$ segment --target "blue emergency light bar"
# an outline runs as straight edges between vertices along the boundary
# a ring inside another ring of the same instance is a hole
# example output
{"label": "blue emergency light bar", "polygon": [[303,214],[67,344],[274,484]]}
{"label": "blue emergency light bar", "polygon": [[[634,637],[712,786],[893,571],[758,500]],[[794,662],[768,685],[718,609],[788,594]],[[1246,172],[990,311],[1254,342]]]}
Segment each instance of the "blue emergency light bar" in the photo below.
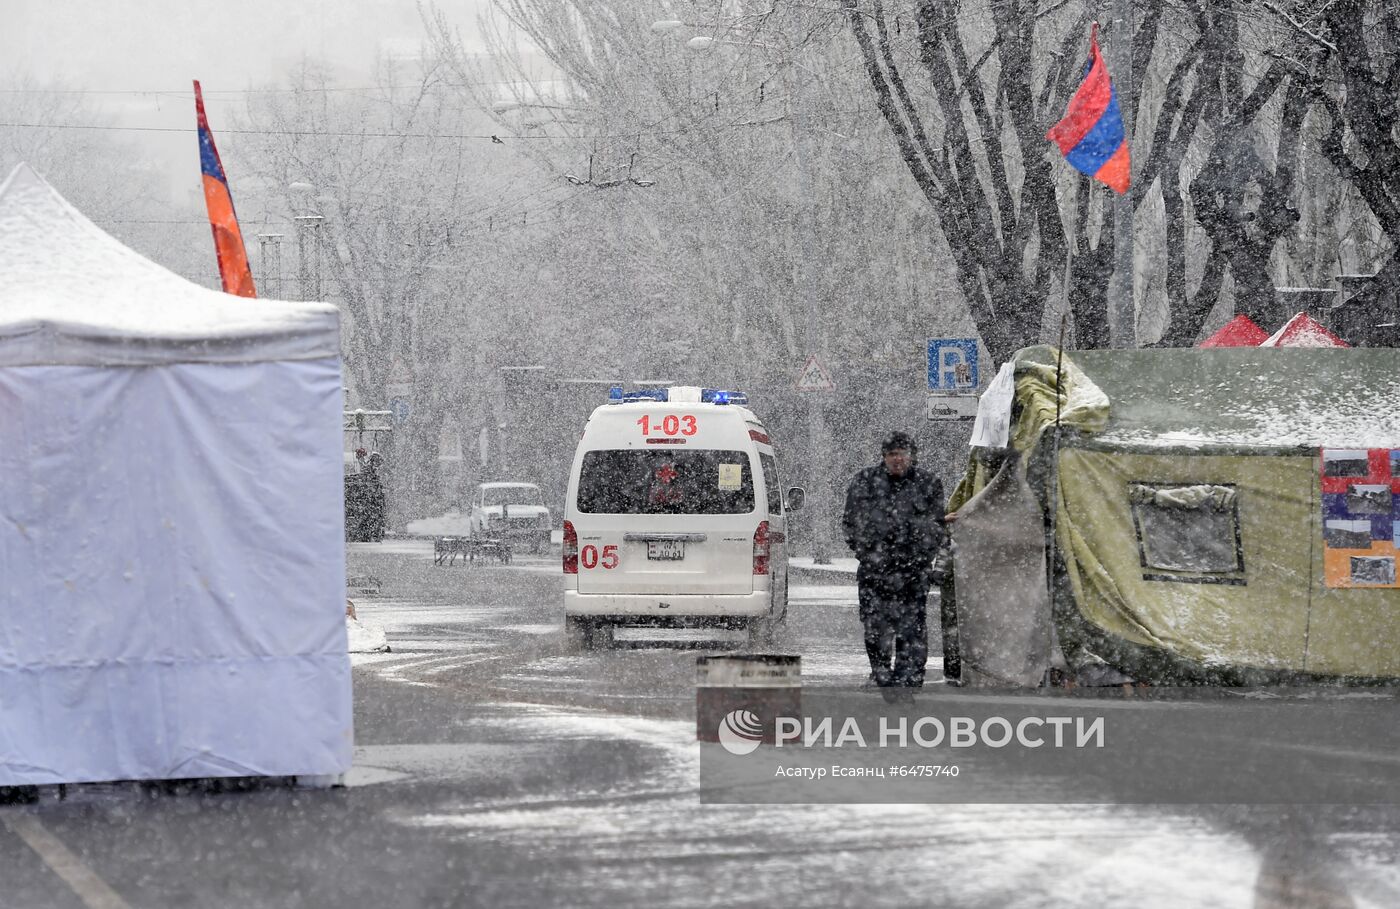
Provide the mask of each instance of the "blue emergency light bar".
{"label": "blue emergency light bar", "polygon": [[[624,391],[621,385],[614,384],[609,391],[608,404],[630,403],[643,401],[664,402],[669,401],[669,388],[640,389],[632,391]],[[747,405],[749,401],[745,392],[708,388],[701,388],[701,402],[719,405]]]}
{"label": "blue emergency light bar", "polygon": [[701,397],[702,402],[720,405],[730,404],[741,405],[747,405],[749,401],[745,392],[707,388],[702,388]]}

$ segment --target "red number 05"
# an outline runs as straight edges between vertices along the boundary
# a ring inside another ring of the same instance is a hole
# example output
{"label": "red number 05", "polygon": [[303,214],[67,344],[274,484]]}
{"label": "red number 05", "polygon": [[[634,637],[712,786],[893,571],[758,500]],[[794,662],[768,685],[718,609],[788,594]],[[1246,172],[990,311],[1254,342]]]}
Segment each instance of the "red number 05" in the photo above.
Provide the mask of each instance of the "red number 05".
{"label": "red number 05", "polygon": [[[592,569],[600,565],[600,558],[598,548],[591,544],[583,547],[580,552],[580,561],[584,569]],[[619,561],[616,545],[607,545],[602,548],[601,565],[603,569],[612,569],[618,567]]]}

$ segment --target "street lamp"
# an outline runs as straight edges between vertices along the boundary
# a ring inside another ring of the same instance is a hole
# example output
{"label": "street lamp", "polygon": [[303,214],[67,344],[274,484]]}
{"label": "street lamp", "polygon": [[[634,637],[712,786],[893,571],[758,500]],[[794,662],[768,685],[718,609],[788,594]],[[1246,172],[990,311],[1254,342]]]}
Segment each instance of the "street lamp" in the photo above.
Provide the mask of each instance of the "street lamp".
{"label": "street lamp", "polygon": [[[735,41],[707,35],[697,35],[686,41],[687,47],[698,52],[710,51],[716,43],[761,48],[781,52],[784,58],[776,61],[782,72],[787,95],[795,174],[798,181],[798,194],[802,207],[802,222],[797,234],[801,260],[793,264],[793,284],[799,303],[805,303],[806,314],[804,340],[808,356],[817,356],[824,345],[818,326],[820,311],[811,272],[818,260],[813,237],[813,196],[801,107],[794,89],[794,82],[788,75],[789,68],[802,70],[820,82],[818,75],[792,58],[791,54],[776,46],[754,41]],[[813,557],[817,564],[829,564],[832,545],[828,504],[830,485],[826,480],[826,463],[822,455],[822,441],[826,436],[825,418],[817,398],[823,391],[807,390],[808,445],[807,460],[812,469]]]}
{"label": "street lamp", "polygon": [[315,190],[313,185],[303,180],[290,183],[288,188],[297,200],[301,213],[294,215],[292,219],[296,227],[298,251],[298,289],[300,300],[321,300],[319,248],[319,233],[324,217],[315,211],[314,201],[311,197]]}

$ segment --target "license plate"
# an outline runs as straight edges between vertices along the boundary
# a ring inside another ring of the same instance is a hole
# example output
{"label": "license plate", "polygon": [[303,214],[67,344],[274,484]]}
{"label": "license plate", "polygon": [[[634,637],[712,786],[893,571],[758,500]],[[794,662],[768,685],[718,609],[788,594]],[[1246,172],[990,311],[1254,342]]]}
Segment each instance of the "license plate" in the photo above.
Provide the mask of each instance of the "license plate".
{"label": "license plate", "polygon": [[647,555],[650,560],[682,560],[684,556],[685,545],[683,541],[675,540],[666,540],[658,541],[647,541]]}

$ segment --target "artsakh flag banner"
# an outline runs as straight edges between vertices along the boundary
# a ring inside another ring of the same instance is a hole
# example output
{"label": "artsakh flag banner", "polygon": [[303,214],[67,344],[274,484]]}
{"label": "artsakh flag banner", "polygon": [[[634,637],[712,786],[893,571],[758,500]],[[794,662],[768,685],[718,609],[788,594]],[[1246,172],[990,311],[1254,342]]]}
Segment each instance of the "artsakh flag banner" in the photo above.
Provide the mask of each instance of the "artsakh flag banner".
{"label": "artsakh flag banner", "polygon": [[256,297],[255,287],[227,181],[206,116],[199,81],[195,80],[194,85],[203,186],[224,292],[246,297]]}
{"label": "artsakh flag banner", "polygon": [[1123,122],[1114,87],[1097,42],[1098,26],[1096,22],[1092,28],[1090,57],[1083,81],[1070,101],[1066,116],[1047,132],[1047,138],[1055,142],[1066,159],[1075,169],[1106,184],[1120,194],[1126,192],[1130,184],[1130,155]]}

